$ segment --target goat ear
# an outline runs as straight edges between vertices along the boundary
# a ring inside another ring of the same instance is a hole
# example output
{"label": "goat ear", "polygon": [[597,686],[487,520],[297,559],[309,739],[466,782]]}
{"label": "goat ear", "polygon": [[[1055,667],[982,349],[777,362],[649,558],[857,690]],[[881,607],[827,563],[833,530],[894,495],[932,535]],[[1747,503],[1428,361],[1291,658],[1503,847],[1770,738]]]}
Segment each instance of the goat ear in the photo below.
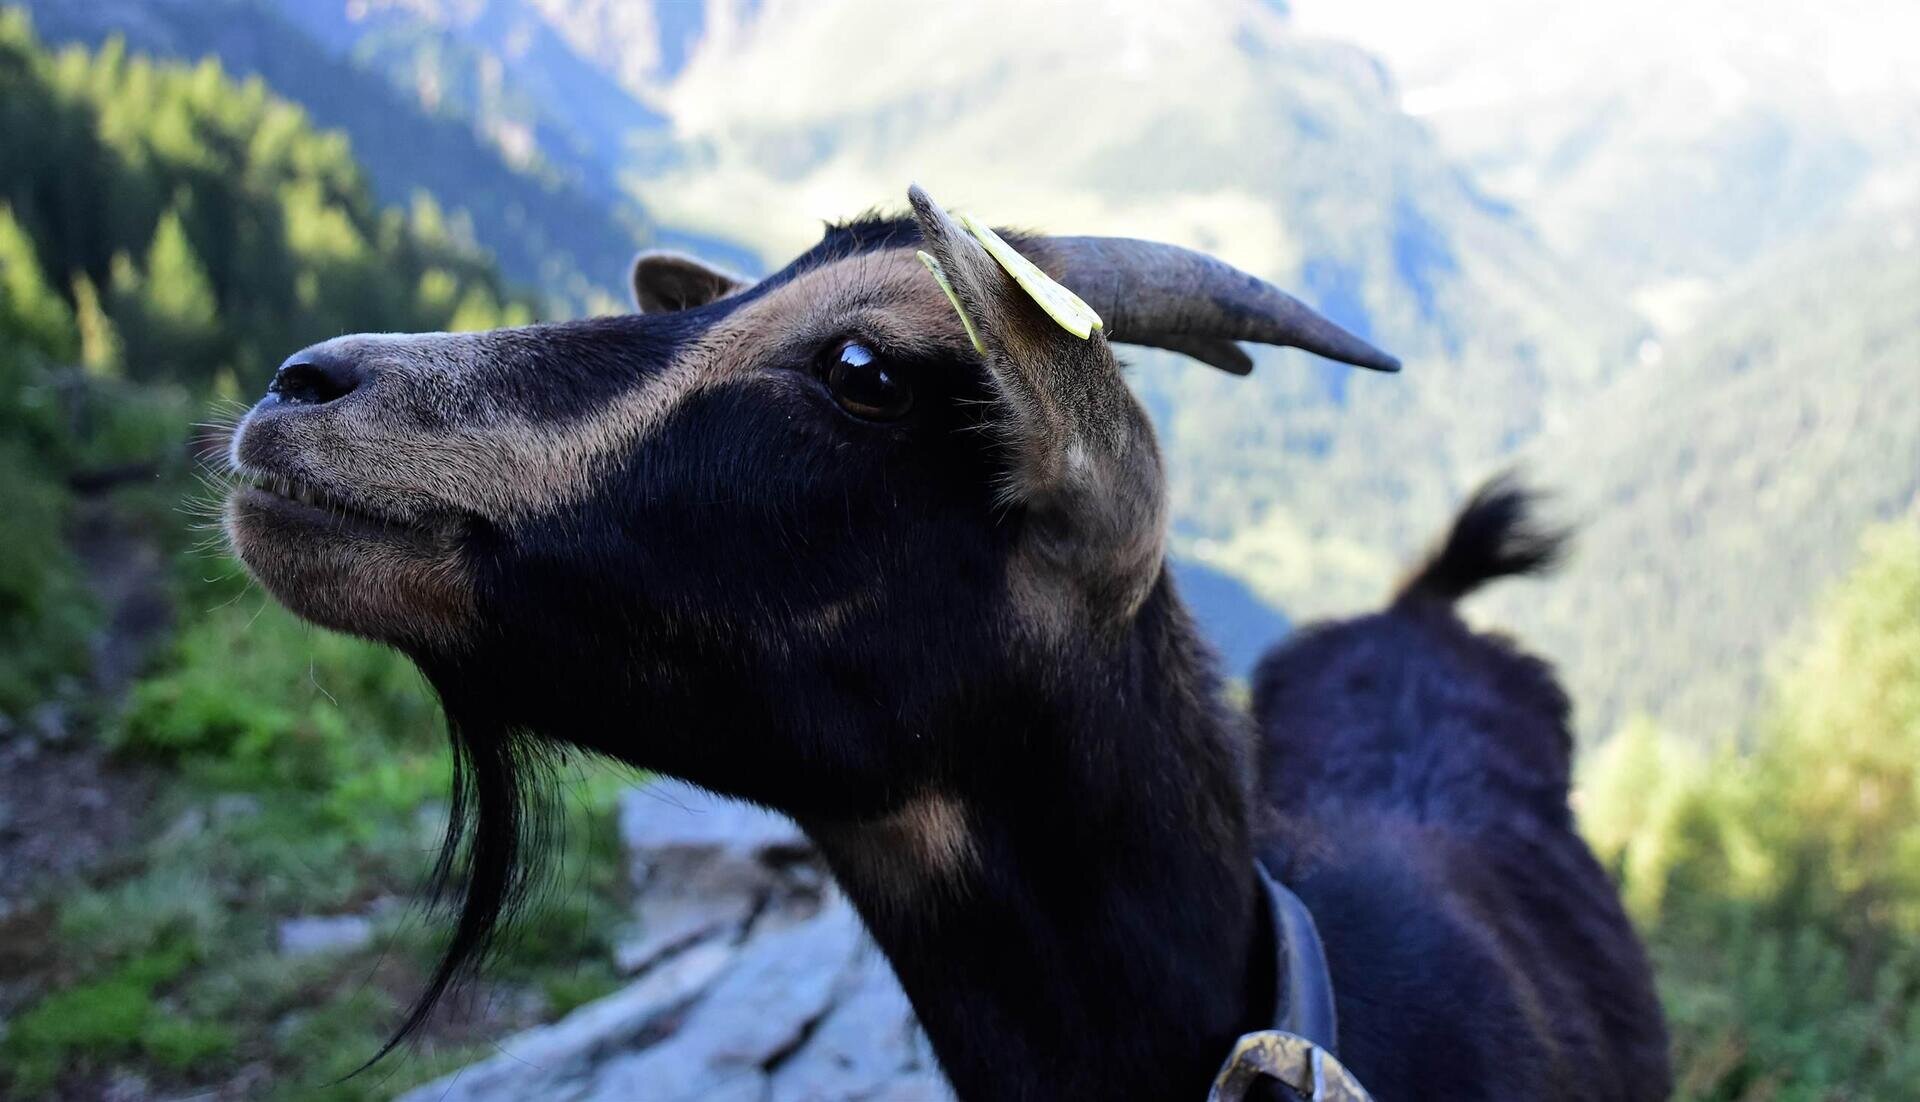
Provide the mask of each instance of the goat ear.
{"label": "goat ear", "polygon": [[682,310],[705,305],[745,287],[748,280],[683,254],[666,251],[646,251],[635,257],[630,274],[630,283],[636,308],[644,315]]}
{"label": "goat ear", "polygon": [[1128,390],[1094,313],[987,230],[952,218],[916,184],[908,195],[936,274],[985,360],[996,395],[997,429],[1010,454],[1002,498],[1025,509],[1032,519],[1043,561],[1071,573],[1099,616],[1131,613],[1157,575],[1165,536],[1160,467],[1150,424]]}

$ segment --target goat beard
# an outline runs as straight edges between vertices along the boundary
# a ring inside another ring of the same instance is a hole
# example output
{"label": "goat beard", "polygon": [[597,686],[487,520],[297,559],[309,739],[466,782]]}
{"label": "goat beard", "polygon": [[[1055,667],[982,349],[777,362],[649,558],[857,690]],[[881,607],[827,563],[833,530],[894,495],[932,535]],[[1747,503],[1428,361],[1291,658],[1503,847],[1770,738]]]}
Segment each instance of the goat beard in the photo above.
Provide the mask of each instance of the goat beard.
{"label": "goat beard", "polygon": [[445,994],[478,971],[539,882],[537,855],[546,851],[555,817],[556,768],[566,753],[545,739],[493,722],[476,722],[447,703],[448,730],[453,759],[448,819],[440,850],[429,881],[428,908],[457,910],[456,922],[430,979],[383,1046],[352,1075],[373,1065],[420,1032]]}

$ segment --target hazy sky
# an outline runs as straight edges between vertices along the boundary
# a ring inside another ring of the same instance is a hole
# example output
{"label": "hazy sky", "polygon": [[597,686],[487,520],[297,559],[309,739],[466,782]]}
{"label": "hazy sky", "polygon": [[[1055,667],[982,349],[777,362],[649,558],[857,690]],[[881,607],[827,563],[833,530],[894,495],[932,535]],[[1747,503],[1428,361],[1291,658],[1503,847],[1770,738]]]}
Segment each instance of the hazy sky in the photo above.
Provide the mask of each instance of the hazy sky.
{"label": "hazy sky", "polygon": [[1606,3],[1565,3],[1534,0],[1459,0],[1441,5],[1414,0],[1291,0],[1296,21],[1303,29],[1356,43],[1382,56],[1400,77],[1412,113],[1435,114],[1552,93],[1576,84],[1653,70],[1690,74],[1728,101],[1773,78],[1820,81],[1837,96],[1920,96],[1920,67],[1914,61],[1920,39],[1920,4],[1910,0],[1616,0]]}
{"label": "hazy sky", "polygon": [[[1442,145],[1495,194],[1517,202],[1561,251],[1640,265],[1660,250],[1604,247],[1606,242],[1703,237],[1719,222],[1720,247],[1743,234],[1759,244],[1836,219],[1895,211],[1900,234],[1920,192],[1920,0],[1622,0],[1579,4],[1530,0],[1458,0],[1445,4],[1376,0],[1293,0],[1295,26],[1309,34],[1355,44],[1380,57],[1394,74],[1402,108],[1429,123]],[[1636,306],[1665,330],[1684,328],[1723,267],[1677,252],[1632,274]]]}

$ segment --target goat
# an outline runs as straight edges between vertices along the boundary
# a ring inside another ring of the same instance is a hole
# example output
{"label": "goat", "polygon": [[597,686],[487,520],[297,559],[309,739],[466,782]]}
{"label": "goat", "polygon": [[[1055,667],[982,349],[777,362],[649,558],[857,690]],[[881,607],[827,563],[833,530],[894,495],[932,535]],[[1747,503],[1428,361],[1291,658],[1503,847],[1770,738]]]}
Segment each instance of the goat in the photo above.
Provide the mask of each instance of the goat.
{"label": "goat", "polygon": [[1261,856],[1312,910],[1322,931],[1339,1004],[1341,1055],[1379,1098],[1439,1097],[1435,1083],[1477,1083],[1476,1098],[1664,1098],[1670,1089],[1667,1040],[1648,965],[1611,882],[1575,830],[1568,804],[1572,753],[1568,701],[1549,667],[1502,638],[1469,630],[1453,603],[1495,578],[1544,570],[1559,558],[1566,538],[1531,521],[1531,496],[1508,476],[1489,481],[1470,498],[1439,548],[1403,585],[1389,607],[1373,615],[1303,628],[1264,656],[1254,675],[1252,711],[1262,732],[1261,805],[1272,814]]}
{"label": "goat", "polygon": [[[445,958],[388,1049],[477,958],[526,885],[524,845],[544,756],[559,747],[598,753],[788,813],[813,837],[904,985],[952,1084],[964,1099],[1198,1098],[1237,1037],[1270,1024],[1284,944],[1254,860],[1299,873],[1322,915],[1355,1073],[1430,1097],[1654,1098],[1662,1077],[1568,1047],[1567,1037],[1651,1045],[1661,1026],[1650,997],[1617,1020],[1565,996],[1589,970],[1614,969],[1619,989],[1645,994],[1644,965],[1627,929],[1523,957],[1532,970],[1483,972],[1470,964],[1515,940],[1551,940],[1504,879],[1475,894],[1418,874],[1476,875],[1477,839],[1428,823],[1461,857],[1457,864],[1391,863],[1375,908],[1354,884],[1407,829],[1397,790],[1383,791],[1379,831],[1355,804],[1344,841],[1369,854],[1341,864],[1293,844],[1320,835],[1267,814],[1255,794],[1256,734],[1235,709],[1166,572],[1164,479],[1150,422],[1121,379],[1110,341],[1170,348],[1239,374],[1252,365],[1237,339],[1291,346],[1378,370],[1398,363],[1264,282],[1191,250],[1124,239],[997,235],[954,219],[915,187],[912,217],[845,223],[782,271],[753,284],[678,256],[643,255],[631,273],[640,314],[468,334],[340,337],[294,354],[233,434],[226,528],[239,557],[270,592],[309,621],[397,646],[417,664],[444,701],[458,769],[443,875],[464,849],[464,898]],[[1268,735],[1272,790],[1301,762],[1281,722]],[[1582,901],[1616,915],[1603,881],[1579,881]],[[1562,869],[1542,869],[1528,888],[1548,890]],[[1499,1048],[1507,1067],[1465,1060]],[[1422,933],[1417,960],[1398,939]]]}

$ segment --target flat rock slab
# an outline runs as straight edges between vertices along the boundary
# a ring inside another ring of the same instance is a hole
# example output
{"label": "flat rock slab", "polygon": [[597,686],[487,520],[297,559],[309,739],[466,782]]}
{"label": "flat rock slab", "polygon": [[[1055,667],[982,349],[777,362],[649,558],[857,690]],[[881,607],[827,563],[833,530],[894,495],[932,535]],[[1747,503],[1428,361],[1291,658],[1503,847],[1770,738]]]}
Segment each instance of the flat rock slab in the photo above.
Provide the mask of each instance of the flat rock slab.
{"label": "flat rock slab", "polygon": [[813,848],[798,827],[789,818],[755,806],[721,797],[683,782],[662,779],[624,794],[619,805],[619,828],[623,842],[637,858],[652,858],[678,851],[691,850],[757,860],[773,855],[804,856]]}
{"label": "flat rock slab", "polygon": [[636,933],[618,948],[618,964],[637,976],[629,986],[560,1020],[501,1042],[499,1054],[403,1096],[402,1102],[876,1102],[942,1102],[951,1098],[905,996],[849,904],[833,889],[815,850],[789,819],[676,783],[665,782],[628,794],[621,803],[621,824],[636,882]]}
{"label": "flat rock slab", "polygon": [[[854,961],[845,982],[846,994],[822,1016],[809,1038],[774,1070],[770,1078],[771,1102],[824,1102],[828,1100],[873,1098],[903,1085],[914,1072],[936,1066],[909,1003],[878,949],[869,949]],[[944,1083],[934,1078],[942,1093],[919,1097],[946,1098]]]}
{"label": "flat rock slab", "polygon": [[737,950],[729,946],[709,944],[695,947],[618,992],[582,1007],[559,1021],[524,1032],[499,1044],[499,1054],[403,1095],[402,1102],[516,1102],[520,1100],[566,1100],[603,1097],[594,1093],[603,1066],[668,1035],[671,1018],[694,1000],[731,964]]}
{"label": "flat rock slab", "polygon": [[638,975],[691,944],[713,938],[741,940],[751,927],[771,926],[813,915],[823,897],[825,876],[812,845],[789,818],[746,804],[724,799],[680,782],[664,781],[628,793],[621,799],[619,819],[636,894],[634,927],[617,942],[614,964],[621,975]]}

